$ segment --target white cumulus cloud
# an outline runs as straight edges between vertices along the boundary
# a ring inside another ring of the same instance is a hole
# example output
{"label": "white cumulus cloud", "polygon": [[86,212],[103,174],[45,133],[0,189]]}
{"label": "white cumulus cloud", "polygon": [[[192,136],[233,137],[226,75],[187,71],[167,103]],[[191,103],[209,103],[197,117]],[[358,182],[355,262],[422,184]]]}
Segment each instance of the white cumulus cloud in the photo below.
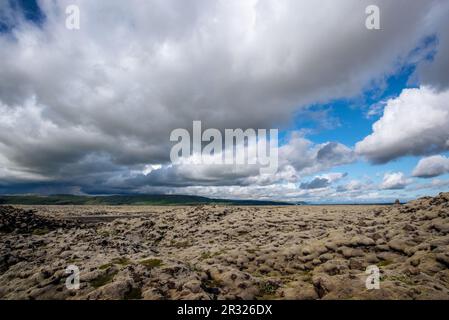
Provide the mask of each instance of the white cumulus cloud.
{"label": "white cumulus cloud", "polygon": [[421,159],[413,171],[413,176],[417,177],[426,178],[430,178],[445,174],[449,172],[449,158],[441,155],[436,155]]}
{"label": "white cumulus cloud", "polygon": [[385,107],[383,115],[373,126],[373,132],[361,141],[356,144],[356,152],[374,163],[384,163],[402,156],[411,155],[423,155],[437,151],[449,150],[449,90],[439,92],[429,87],[423,86],[419,88],[403,90],[400,96],[394,99],[390,99]]}
{"label": "white cumulus cloud", "polygon": [[393,172],[391,173],[385,173],[381,184],[381,188],[390,190],[403,189],[409,184],[413,181],[412,180],[408,178],[401,172]]}

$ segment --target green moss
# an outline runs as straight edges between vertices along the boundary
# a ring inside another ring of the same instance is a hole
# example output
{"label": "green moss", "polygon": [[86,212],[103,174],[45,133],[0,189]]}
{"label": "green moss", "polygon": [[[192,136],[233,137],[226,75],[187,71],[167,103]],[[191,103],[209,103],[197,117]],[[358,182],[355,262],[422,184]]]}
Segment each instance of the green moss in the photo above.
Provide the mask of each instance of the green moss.
{"label": "green moss", "polygon": [[121,258],[113,258],[111,262],[100,266],[99,269],[103,270],[108,269],[108,268],[113,266],[114,265],[119,265],[124,266],[130,264],[131,262],[128,258],[124,257],[119,257]]}
{"label": "green moss", "polygon": [[220,255],[227,251],[224,250],[219,250],[221,251],[212,252],[214,253],[207,251],[202,253],[200,257],[200,260],[203,260],[215,257]]}
{"label": "green moss", "polygon": [[113,280],[114,276],[119,272],[117,271],[114,272],[105,274],[104,274],[96,278],[90,282],[91,286],[95,287],[93,288],[98,288],[105,285]]}
{"label": "green moss", "polygon": [[68,259],[67,262],[69,264],[74,264],[81,261],[81,260],[80,258],[77,258],[73,259]]}
{"label": "green moss", "polygon": [[50,232],[51,231],[47,228],[38,228],[34,230],[33,230],[32,234],[35,235],[44,235]]}
{"label": "green moss", "polygon": [[203,252],[200,257],[200,260],[203,260],[208,259],[212,257],[211,253],[207,251],[208,252]]}
{"label": "green moss", "polygon": [[135,300],[142,299],[142,292],[140,288],[132,288],[130,291],[125,294],[124,299],[127,300]]}
{"label": "green moss", "polygon": [[414,284],[410,278],[404,275],[393,275],[385,278],[385,280],[396,281],[403,283],[410,286],[413,286]]}
{"label": "green moss", "polygon": [[377,264],[378,267],[384,267],[389,265],[393,263],[392,261],[388,260],[385,260],[381,261],[378,263]]}
{"label": "green moss", "polygon": [[262,282],[259,286],[261,292],[263,296],[269,296],[274,295],[277,290],[279,287],[278,285],[270,281],[266,281],[268,282]]}
{"label": "green moss", "polygon": [[305,271],[304,271],[300,273],[302,277],[302,280],[309,283],[312,283],[313,272],[311,270],[307,270]]}
{"label": "green moss", "polygon": [[132,262],[126,257],[122,257],[118,258],[114,258],[112,261],[113,264],[126,265],[130,264]]}
{"label": "green moss", "polygon": [[148,259],[138,262],[142,265],[143,265],[148,268],[151,269],[153,268],[162,266],[163,264],[162,260],[158,259]]}
{"label": "green moss", "polygon": [[310,270],[304,270],[306,271],[302,271],[299,273],[303,276],[310,276],[312,275],[312,271]]}
{"label": "green moss", "polygon": [[258,299],[267,300],[272,300],[277,299],[276,292],[279,287],[277,284],[272,282],[273,281],[266,281],[259,284],[259,288],[260,292],[259,291]]}
{"label": "green moss", "polygon": [[102,270],[103,270],[107,269],[112,266],[113,266],[113,263],[108,263],[103,265],[102,265],[98,268]]}
{"label": "green moss", "polygon": [[112,234],[110,232],[106,231],[99,231],[98,234],[103,237],[108,237]]}
{"label": "green moss", "polygon": [[227,251],[226,249],[222,249],[218,251],[213,254],[213,256],[218,256],[226,253]]}

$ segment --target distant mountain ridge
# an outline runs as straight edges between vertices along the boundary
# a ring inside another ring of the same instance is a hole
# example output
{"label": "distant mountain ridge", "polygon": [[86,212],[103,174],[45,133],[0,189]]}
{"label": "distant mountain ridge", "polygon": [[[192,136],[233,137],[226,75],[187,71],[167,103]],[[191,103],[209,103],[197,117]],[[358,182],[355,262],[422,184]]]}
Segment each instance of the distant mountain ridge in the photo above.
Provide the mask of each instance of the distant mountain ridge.
{"label": "distant mountain ridge", "polygon": [[274,201],[215,199],[205,197],[185,195],[119,195],[97,196],[71,195],[62,194],[60,195],[50,195],[46,196],[36,195],[0,195],[0,204],[45,205],[190,205],[213,204],[240,205],[292,205],[291,203]]}

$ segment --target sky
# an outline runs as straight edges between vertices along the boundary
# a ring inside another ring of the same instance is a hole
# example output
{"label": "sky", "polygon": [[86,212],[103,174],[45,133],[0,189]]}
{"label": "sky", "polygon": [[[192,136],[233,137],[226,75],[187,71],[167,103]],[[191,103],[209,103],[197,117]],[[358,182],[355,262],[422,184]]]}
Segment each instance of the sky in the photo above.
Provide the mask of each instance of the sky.
{"label": "sky", "polygon": [[[304,201],[311,203],[375,203],[408,200],[449,190],[449,21],[449,0],[348,0],[344,1],[250,0],[193,0],[107,1],[71,0],[0,0],[0,194],[126,194],[143,193],[190,194],[217,198]],[[227,165],[196,165],[188,161],[172,163],[170,133],[177,128],[191,129],[194,120],[200,120],[204,128],[227,129],[279,129],[279,167],[275,174],[263,174],[253,166],[238,168]],[[371,4],[380,8],[380,30],[366,29],[366,9]],[[80,29],[66,28],[68,5],[77,5],[80,15]]]}

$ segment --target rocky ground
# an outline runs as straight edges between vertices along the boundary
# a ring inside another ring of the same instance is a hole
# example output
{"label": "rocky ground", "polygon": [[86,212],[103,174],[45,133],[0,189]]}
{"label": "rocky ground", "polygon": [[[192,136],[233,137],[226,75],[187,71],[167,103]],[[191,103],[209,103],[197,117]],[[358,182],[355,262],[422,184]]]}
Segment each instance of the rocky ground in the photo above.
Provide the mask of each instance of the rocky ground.
{"label": "rocky ground", "polygon": [[[422,198],[405,205],[383,206],[322,206],[244,207],[207,206],[195,207],[162,207],[40,206],[0,206],[0,299],[449,299],[449,192],[433,198]],[[65,285],[67,275],[64,271],[69,264],[80,268],[80,290],[68,290]],[[379,290],[367,290],[365,269],[371,265],[379,266],[381,278]]]}

